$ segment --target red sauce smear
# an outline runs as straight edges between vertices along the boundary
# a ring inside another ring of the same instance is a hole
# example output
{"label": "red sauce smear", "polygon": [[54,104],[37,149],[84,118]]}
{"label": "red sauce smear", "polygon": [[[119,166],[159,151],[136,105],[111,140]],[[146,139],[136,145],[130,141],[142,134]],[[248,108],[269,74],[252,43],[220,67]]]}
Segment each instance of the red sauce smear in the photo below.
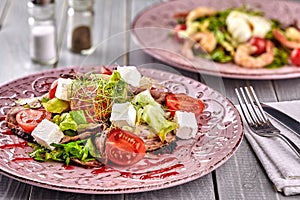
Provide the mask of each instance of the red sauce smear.
{"label": "red sauce smear", "polygon": [[105,167],[105,166],[98,169],[93,170],[91,173],[94,174],[98,174],[110,172],[119,172],[121,175],[122,176],[126,178],[134,176],[139,176],[139,179],[143,180],[147,179],[160,178],[164,178],[175,175],[179,174],[179,172],[169,172],[174,169],[183,167],[185,165],[181,164],[177,164],[166,168],[161,169],[143,173],[137,173],[125,172],[121,172],[111,168]]}
{"label": "red sauce smear", "polygon": [[165,173],[160,175],[150,174],[144,175],[139,178],[142,180],[157,178],[162,178],[160,179],[166,178],[170,176],[176,175],[180,173],[177,172],[168,172],[170,173]]}
{"label": "red sauce smear", "polygon": [[110,168],[103,166],[105,167],[102,167],[98,169],[93,170],[91,173],[94,174],[99,174],[109,172],[116,172],[116,170]]}
{"label": "red sauce smear", "polygon": [[4,116],[0,116],[0,122],[5,120],[7,118]]}
{"label": "red sauce smear", "polygon": [[0,146],[0,149],[10,148],[14,148],[19,147],[23,148],[27,146],[27,142],[20,142],[22,143],[8,144],[7,144]]}
{"label": "red sauce smear", "polygon": [[4,135],[14,135],[10,129],[6,129],[8,130],[1,130],[0,133]]}
{"label": "red sauce smear", "polygon": [[62,167],[67,170],[73,170],[75,168],[73,166],[69,165],[63,165]]}
{"label": "red sauce smear", "polygon": [[34,159],[30,157],[15,157],[17,158],[13,158],[11,161],[15,162],[20,161],[33,161]]}

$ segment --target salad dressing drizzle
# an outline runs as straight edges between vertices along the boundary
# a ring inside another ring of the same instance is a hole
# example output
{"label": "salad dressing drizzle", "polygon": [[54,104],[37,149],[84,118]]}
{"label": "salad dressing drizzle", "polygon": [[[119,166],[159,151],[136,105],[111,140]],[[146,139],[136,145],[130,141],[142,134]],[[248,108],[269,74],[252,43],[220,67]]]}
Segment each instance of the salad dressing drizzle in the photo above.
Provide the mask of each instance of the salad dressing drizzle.
{"label": "salad dressing drizzle", "polygon": [[147,172],[138,173],[130,172],[119,171],[115,169],[104,166],[100,168],[96,169],[91,172],[93,174],[99,174],[111,172],[116,172],[120,173],[121,176],[125,178],[133,177],[137,177],[142,180],[157,178],[167,178],[167,177],[179,174],[180,173],[176,171],[172,171],[172,170],[185,167],[184,166],[184,165],[180,163],[164,168]]}
{"label": "salad dressing drizzle", "polygon": [[16,157],[11,160],[11,161],[15,162],[22,161],[33,161],[34,159],[30,157]]}
{"label": "salad dressing drizzle", "polygon": [[11,144],[7,144],[0,146],[0,149],[13,148],[18,148],[16,147],[25,148],[27,146],[27,142],[26,141],[24,142],[17,143]]}

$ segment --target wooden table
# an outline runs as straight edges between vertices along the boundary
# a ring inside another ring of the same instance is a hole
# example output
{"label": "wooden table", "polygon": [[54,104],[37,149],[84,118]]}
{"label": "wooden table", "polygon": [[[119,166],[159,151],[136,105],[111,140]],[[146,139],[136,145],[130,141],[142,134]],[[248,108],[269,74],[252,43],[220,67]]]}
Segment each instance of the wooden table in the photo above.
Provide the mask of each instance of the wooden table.
{"label": "wooden table", "polygon": [[[90,195],[55,191],[37,187],[14,180],[0,174],[0,199],[7,199],[162,199],[201,199],[205,200],[212,199],[254,199],[298,199],[299,196],[286,197],[276,192],[247,140],[243,139],[242,144],[234,155],[223,165],[214,171],[203,177],[185,184],[171,188],[148,192],[132,194],[104,195]],[[87,57],[71,53],[66,47],[66,19],[67,1],[57,0],[57,17],[59,52],[60,58],[56,67],[60,68],[68,66],[110,64],[129,65],[139,65],[146,64],[150,66],[167,66],[141,51],[130,51],[137,48],[129,35],[130,24],[137,13],[146,7],[161,0],[96,0],[95,11],[95,39],[100,45],[94,54]],[[0,83],[2,84],[10,80],[32,73],[53,68],[55,66],[42,66],[32,63],[29,57],[28,39],[29,29],[27,21],[28,15],[26,5],[28,0],[12,0],[6,17],[0,33],[0,60],[1,64]],[[300,100],[300,78],[284,80],[243,80],[206,76],[211,80],[222,80],[225,87],[224,91],[218,84],[211,84],[210,87],[221,92],[236,104],[237,102],[233,88],[249,84],[253,85],[262,101],[268,102]],[[180,70],[183,75],[200,81],[204,78],[196,73]],[[2,10],[6,1],[2,0],[0,4]]]}

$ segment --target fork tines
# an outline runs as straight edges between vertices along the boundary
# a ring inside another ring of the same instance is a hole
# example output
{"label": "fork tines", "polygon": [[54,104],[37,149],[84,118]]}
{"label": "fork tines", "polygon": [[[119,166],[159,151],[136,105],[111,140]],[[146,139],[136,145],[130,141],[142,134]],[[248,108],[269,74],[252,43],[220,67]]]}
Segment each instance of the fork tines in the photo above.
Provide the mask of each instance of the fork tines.
{"label": "fork tines", "polygon": [[235,88],[235,91],[238,98],[239,103],[241,107],[242,112],[246,120],[249,125],[253,125],[258,123],[261,124],[268,123],[269,121],[266,115],[263,110],[259,101],[252,86],[249,86],[245,87]]}

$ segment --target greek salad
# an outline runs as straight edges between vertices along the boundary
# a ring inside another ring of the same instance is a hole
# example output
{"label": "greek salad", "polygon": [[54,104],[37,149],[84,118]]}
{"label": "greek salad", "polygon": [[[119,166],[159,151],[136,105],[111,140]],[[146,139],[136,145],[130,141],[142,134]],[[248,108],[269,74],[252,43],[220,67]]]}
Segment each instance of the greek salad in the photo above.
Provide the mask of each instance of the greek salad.
{"label": "greek salad", "polygon": [[90,168],[108,164],[123,166],[130,166],[140,161],[146,154],[151,153],[173,143],[177,139],[193,139],[198,131],[197,119],[204,108],[204,103],[199,99],[183,94],[172,93],[156,81],[142,75],[135,66],[119,66],[113,70],[103,66],[99,72],[80,74],[76,72],[62,75],[52,83],[48,92],[42,96],[17,100],[17,105],[10,109],[6,117],[6,123],[13,133],[27,140],[32,150],[29,154],[34,160],[42,162],[49,161],[61,162],[67,165],[74,164]]}

